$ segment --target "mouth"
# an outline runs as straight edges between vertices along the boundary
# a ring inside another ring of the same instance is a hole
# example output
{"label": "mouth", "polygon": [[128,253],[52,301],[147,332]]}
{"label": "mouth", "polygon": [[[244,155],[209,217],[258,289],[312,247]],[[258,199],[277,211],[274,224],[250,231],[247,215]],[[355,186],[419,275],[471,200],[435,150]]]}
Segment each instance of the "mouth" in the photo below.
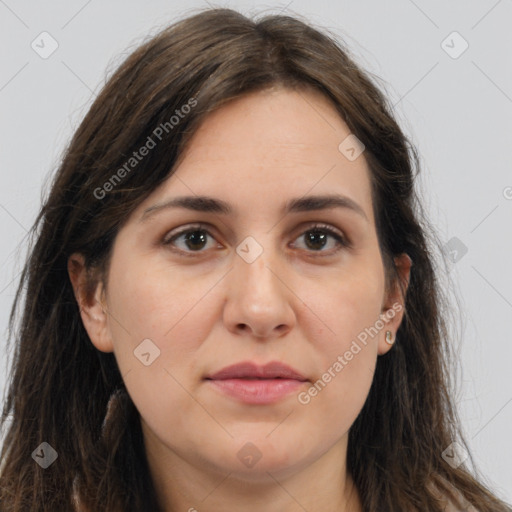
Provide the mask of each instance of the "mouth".
{"label": "mouth", "polygon": [[307,378],[291,367],[281,362],[271,362],[260,367],[251,362],[242,362],[225,368],[205,378],[212,387],[224,395],[247,404],[271,404],[282,400],[292,393],[297,391],[308,382]]}
{"label": "mouth", "polygon": [[295,369],[285,364],[278,361],[270,362],[264,365],[257,365],[252,362],[248,361],[228,366],[211,375],[207,376],[207,379],[212,380],[245,379],[247,380],[252,379],[256,380],[271,379],[290,379],[304,382],[308,380]]}

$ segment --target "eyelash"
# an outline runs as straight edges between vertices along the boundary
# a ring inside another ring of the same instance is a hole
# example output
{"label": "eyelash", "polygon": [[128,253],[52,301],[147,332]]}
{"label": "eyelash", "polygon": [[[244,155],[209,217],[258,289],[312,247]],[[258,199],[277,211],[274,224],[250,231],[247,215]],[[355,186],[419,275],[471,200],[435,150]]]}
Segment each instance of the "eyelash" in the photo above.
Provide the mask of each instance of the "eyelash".
{"label": "eyelash", "polygon": [[[323,257],[332,256],[342,249],[345,248],[351,248],[352,244],[334,229],[327,225],[318,223],[308,227],[296,238],[299,238],[309,232],[314,231],[325,232],[337,241],[337,246],[334,250],[326,251],[318,250],[320,251],[308,250],[306,249],[307,252],[318,253],[314,256]],[[204,233],[213,238],[213,236],[205,226],[201,224],[197,224],[186,228],[176,233],[172,234],[172,236],[166,235],[162,241],[162,245],[167,246],[171,246],[173,242],[181,236],[190,233],[199,231]],[[185,251],[181,249],[172,248],[173,252],[177,252],[187,257],[200,257],[206,250],[192,251]]]}

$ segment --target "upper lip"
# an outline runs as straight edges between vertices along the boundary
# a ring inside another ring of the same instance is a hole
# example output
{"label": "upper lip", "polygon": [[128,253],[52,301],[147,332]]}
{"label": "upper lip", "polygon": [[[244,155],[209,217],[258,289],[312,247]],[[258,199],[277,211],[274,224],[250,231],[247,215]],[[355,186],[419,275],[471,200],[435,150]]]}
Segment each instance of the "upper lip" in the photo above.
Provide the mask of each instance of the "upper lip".
{"label": "upper lip", "polygon": [[249,361],[235,364],[228,366],[213,374],[207,376],[206,378],[212,380],[221,380],[243,378],[250,378],[273,379],[277,378],[292,379],[302,381],[308,380],[296,370],[289,366],[278,361],[270,362],[264,365],[258,365]]}

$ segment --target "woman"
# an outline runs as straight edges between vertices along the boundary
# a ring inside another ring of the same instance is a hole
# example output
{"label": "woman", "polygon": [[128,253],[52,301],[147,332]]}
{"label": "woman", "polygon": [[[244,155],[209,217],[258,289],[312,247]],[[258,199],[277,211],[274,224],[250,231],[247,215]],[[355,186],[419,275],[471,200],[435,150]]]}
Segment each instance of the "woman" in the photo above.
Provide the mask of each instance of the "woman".
{"label": "woman", "polygon": [[442,314],[442,299],[413,182],[417,156],[392,117],[388,102],[336,41],[295,18],[272,15],[255,22],[230,9],[210,9],[168,27],[134,52],[109,80],[73,137],[34,227],[35,238],[14,306],[24,305],[20,328],[14,328],[16,349],[4,416],[12,412],[14,420],[3,447],[0,487],[1,511],[216,511],[234,509],[249,511],[372,511],[510,510],[466,468],[462,440],[447,383],[449,344]]}

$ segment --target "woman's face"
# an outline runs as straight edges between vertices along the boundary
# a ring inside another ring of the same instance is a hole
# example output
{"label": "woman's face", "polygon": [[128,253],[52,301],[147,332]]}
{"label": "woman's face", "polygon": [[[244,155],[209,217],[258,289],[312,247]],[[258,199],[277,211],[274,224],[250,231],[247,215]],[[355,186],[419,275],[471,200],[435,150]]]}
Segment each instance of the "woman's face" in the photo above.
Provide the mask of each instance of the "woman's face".
{"label": "woman's face", "polygon": [[[175,173],[134,211],[115,239],[105,294],[100,284],[96,291],[97,302],[81,314],[92,341],[100,351],[113,351],[129,393],[141,415],[147,450],[155,466],[176,467],[177,461],[190,468],[235,473],[246,479],[264,478],[266,472],[283,476],[297,472],[324,458],[343,464],[349,429],[362,408],[370,388],[378,355],[390,349],[384,338],[387,329],[395,335],[403,313],[400,294],[386,294],[383,265],[377,239],[367,163],[348,128],[328,101],[317,93],[278,89],[255,93],[235,101],[210,115],[196,134]],[[212,377],[226,367],[251,362],[255,367],[245,365]],[[314,196],[335,198],[339,205],[321,200],[307,201]],[[172,201],[186,196],[188,200],[173,206]],[[408,277],[407,263],[401,267]]]}

